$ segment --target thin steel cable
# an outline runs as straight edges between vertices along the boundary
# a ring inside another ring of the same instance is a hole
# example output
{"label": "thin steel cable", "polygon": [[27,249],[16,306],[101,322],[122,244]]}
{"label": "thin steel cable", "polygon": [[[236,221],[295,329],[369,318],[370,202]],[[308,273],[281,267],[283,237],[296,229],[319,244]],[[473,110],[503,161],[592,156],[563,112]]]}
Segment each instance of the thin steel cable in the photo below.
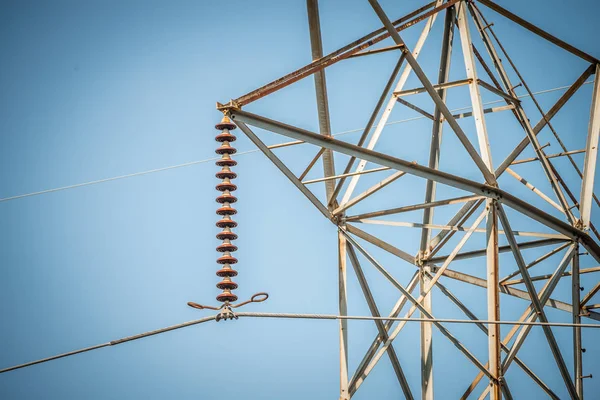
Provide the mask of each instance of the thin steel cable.
{"label": "thin steel cable", "polygon": [[[4,202],[14,200],[71,189],[119,180],[134,177],[141,176],[164,171],[186,167],[218,160],[218,156],[206,159],[194,161],[175,165],[138,172],[102,179],[96,180],[65,186],[23,194],[2,198],[0,198],[0,202]],[[409,122],[427,118],[423,116],[410,118],[396,121],[387,122],[386,126]],[[544,94],[556,91],[568,89],[571,86],[562,86],[532,93],[535,95]],[[269,146],[270,149],[274,148],[285,147],[303,143],[302,141],[292,141]],[[361,132],[364,128],[360,128],[341,132],[331,135],[334,136],[339,136],[357,132]],[[238,156],[259,152],[258,148],[237,153]],[[497,100],[484,103],[482,105],[488,105],[502,102],[505,100]],[[467,106],[451,110],[453,112],[470,109],[471,107]],[[529,94],[518,96],[518,98],[523,98],[530,97]],[[588,81],[583,85],[593,83],[592,81]]]}
{"label": "thin steel cable", "polygon": [[26,363],[7,368],[0,370],[0,373],[3,373],[22,368],[74,355],[105,347],[112,346],[135,340],[186,327],[199,324],[205,322],[210,321],[215,319],[215,316],[211,316],[200,319],[179,324],[168,327],[147,332],[140,334],[127,337],[109,342],[72,351]]}
{"label": "thin steel cable", "polygon": [[[255,313],[241,312],[235,314],[239,317],[262,318],[303,319],[330,320],[369,320],[392,321],[419,322],[427,322],[436,321],[442,323],[475,324],[521,325],[544,326],[593,328],[600,329],[600,324],[589,324],[526,322],[527,321],[502,321],[451,319],[435,318],[434,319],[422,318],[388,317],[358,316],[344,316],[328,314],[307,314],[285,313]],[[101,348],[113,346],[166,332],[191,326],[217,319],[216,316],[212,316],[180,324],[135,335],[93,346],[49,357],[3,369],[0,370],[0,374],[22,368],[94,350]]]}

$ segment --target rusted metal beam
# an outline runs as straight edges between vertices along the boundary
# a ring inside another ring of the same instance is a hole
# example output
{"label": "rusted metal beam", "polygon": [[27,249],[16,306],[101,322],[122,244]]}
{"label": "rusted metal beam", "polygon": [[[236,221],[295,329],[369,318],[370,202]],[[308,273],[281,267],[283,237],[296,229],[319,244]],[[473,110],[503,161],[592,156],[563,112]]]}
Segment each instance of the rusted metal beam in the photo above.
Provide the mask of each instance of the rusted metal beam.
{"label": "rusted metal beam", "polygon": [[433,115],[431,114],[419,107],[397,96],[396,100],[400,103],[413,110],[416,111],[427,118],[431,120],[435,120]]}
{"label": "rusted metal beam", "polygon": [[[578,154],[584,153],[587,151],[584,149],[579,149],[581,150],[576,150],[558,153],[546,155],[546,158],[550,159],[564,156]],[[539,158],[535,157],[531,158],[527,158],[527,159],[516,160],[510,164],[512,165],[516,165],[520,164],[527,163],[539,160]]]}
{"label": "rusted metal beam", "polygon": [[579,57],[591,63],[600,63],[600,60],[584,52],[561,40],[522,18],[502,7],[493,1],[487,0],[476,0],[480,3],[493,10],[528,30],[550,42]]}
{"label": "rusted metal beam", "polygon": [[[269,94],[279,90],[324,68],[336,63],[373,45],[380,42],[389,37],[389,33],[386,32],[385,28],[380,28],[341,48],[303,67],[267,84],[232,101],[225,105],[217,104],[218,108],[241,107],[259,99]],[[399,31],[406,29],[443,10],[460,0],[450,0],[450,1],[427,12],[424,12],[432,7],[435,2],[430,3],[393,22],[395,25],[402,24],[396,28]]]}
{"label": "rusted metal beam", "polygon": [[517,98],[498,89],[486,82],[478,78],[477,82],[480,86],[495,94],[496,94],[513,103],[514,104],[519,104],[521,101]]}
{"label": "rusted metal beam", "polygon": [[366,50],[352,55],[347,58],[350,58],[362,57],[365,56],[375,54],[397,50],[401,49],[402,46],[396,45],[391,45],[393,46],[388,46],[376,49],[370,50]]}
{"label": "rusted metal beam", "polygon": [[[467,85],[471,83],[473,79],[463,79],[455,81],[448,82],[444,82],[432,85],[434,89],[438,90],[445,89]],[[410,89],[394,92],[394,96],[400,97],[404,96],[417,94],[424,93],[428,90],[424,87],[418,87],[416,88]]]}

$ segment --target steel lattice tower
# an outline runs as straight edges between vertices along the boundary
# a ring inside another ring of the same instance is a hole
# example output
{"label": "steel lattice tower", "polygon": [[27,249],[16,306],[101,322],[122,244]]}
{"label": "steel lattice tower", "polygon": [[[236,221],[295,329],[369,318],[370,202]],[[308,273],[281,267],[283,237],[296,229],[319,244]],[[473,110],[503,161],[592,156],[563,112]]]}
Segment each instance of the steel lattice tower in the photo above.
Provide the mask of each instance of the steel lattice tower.
{"label": "steel lattice tower", "polygon": [[[447,393],[434,392],[434,374],[453,366],[434,364],[434,355],[441,345],[454,346],[479,372],[471,381],[465,381],[463,398],[531,398],[531,394],[513,392],[506,372],[518,368],[550,398],[560,399],[552,387],[574,399],[584,399],[584,379],[591,377],[583,364],[582,328],[600,328],[588,320],[600,321],[600,304],[592,304],[600,290],[599,267],[580,268],[580,257],[600,263],[600,234],[590,218],[593,204],[600,205],[593,191],[600,133],[600,60],[550,34],[490,0],[435,0],[392,22],[377,0],[367,0],[384,26],[329,54],[323,53],[317,0],[306,0],[313,62],[260,88],[217,107],[224,115],[217,127],[218,180],[218,245],[219,307],[188,303],[193,308],[219,310],[219,314],[6,368],[2,373],[215,320],[243,317],[325,319],[339,322],[340,400],[350,400],[383,357],[388,357],[405,398],[446,398]],[[244,304],[266,301],[268,293],[259,293],[237,304],[235,257],[229,253],[237,251],[235,195],[237,174],[233,132],[238,127],[321,214],[337,228],[339,315],[236,312]],[[357,142],[340,140],[332,134],[325,72],[329,66],[358,57],[373,57],[382,52],[397,54],[397,60]],[[506,18],[531,36],[550,43],[559,51],[586,64],[577,78],[546,111],[500,40],[486,14],[490,12],[500,18]],[[317,133],[249,112],[250,104],[311,75],[314,79],[319,128]],[[568,150],[552,120],[588,82],[593,86],[584,149]],[[412,155],[414,140],[397,140],[394,146],[375,146],[384,139],[394,107],[410,108],[429,124],[426,130],[410,134],[427,140],[424,165],[398,156],[398,147]],[[410,385],[393,342],[411,320],[420,326],[420,391]],[[554,360],[552,367],[561,380],[548,384],[518,355],[534,326],[543,333],[543,344]],[[355,371],[348,370],[348,320],[373,320],[378,332]],[[418,58],[435,24],[443,24],[437,77],[427,76]],[[366,267],[371,265],[400,295],[389,313],[381,309],[367,280]],[[472,343],[460,339],[453,324],[477,326],[487,341],[487,358],[473,352]],[[356,278],[372,316],[358,316],[348,313],[348,279]],[[304,145],[306,167],[297,173],[276,149]],[[469,111],[450,110],[449,96],[456,90],[464,90],[470,102]],[[464,315],[463,319],[439,318],[435,304],[450,304]],[[534,185],[522,176],[522,164],[534,167],[547,179]],[[392,259],[412,272],[407,284],[394,277],[394,267],[381,259]],[[260,139],[261,130],[290,138],[295,141],[269,146]],[[418,202],[406,203],[407,187],[402,183],[410,179],[419,183],[408,190],[421,187]],[[512,135],[488,134],[497,115],[512,121],[499,127]],[[540,142],[542,131],[560,147],[559,153],[547,154],[548,145]],[[475,295],[488,311],[480,316],[467,304]],[[498,163],[498,141],[516,140]],[[403,38],[406,30],[421,31],[414,46],[409,47]],[[556,338],[554,326],[570,331],[568,345]],[[567,285],[569,301],[558,299],[558,285]],[[407,245],[408,229],[414,231],[416,250]],[[497,106],[485,108],[484,96],[494,96]],[[466,289],[457,294],[446,283],[458,282]],[[506,315],[515,312],[515,301],[519,301],[518,320],[507,320]],[[479,264],[480,270],[475,274],[460,261],[469,259],[469,267]],[[413,74],[420,83],[417,87],[406,87]],[[390,240],[380,228],[387,227],[395,232]],[[464,65],[451,65],[455,53]],[[459,70],[461,78],[450,80],[451,72]],[[538,265],[545,265],[550,273],[540,274]],[[575,154],[584,154],[583,164],[575,161]],[[394,44],[370,48],[388,39]],[[511,327],[505,335],[501,335],[500,325]],[[582,289],[582,275],[591,288]],[[527,113],[523,97],[532,102]],[[448,141],[454,141],[454,148],[448,152]],[[556,321],[559,314],[570,322]],[[432,341],[436,331],[442,340]],[[359,186],[370,178],[372,185]],[[434,290],[443,297],[431,298]],[[534,259],[528,251],[539,251]],[[323,169],[314,167],[321,160]],[[558,160],[569,160],[560,167]]]}
{"label": "steel lattice tower", "polygon": [[[593,192],[600,123],[600,60],[570,45],[489,0],[436,0],[393,22],[376,0],[368,1],[384,26],[329,54],[323,55],[317,0],[307,0],[307,5],[313,62],[262,87],[225,104],[217,103],[217,108],[234,121],[240,129],[326,218],[338,227],[339,279],[339,315],[347,315],[347,265],[349,260],[374,318],[382,316],[363,273],[359,255],[388,279],[402,295],[389,315],[409,317],[418,311],[427,321],[421,321],[421,399],[433,399],[432,329],[437,329],[480,371],[462,396],[467,399],[482,379],[490,381],[482,395],[492,399],[513,398],[504,374],[514,362],[552,398],[559,398],[517,355],[532,326],[514,326],[507,336],[501,338],[499,326],[503,294],[523,299],[526,307],[519,321],[549,323],[546,311],[549,306],[571,314],[573,324],[580,324],[582,317],[600,320],[590,300],[600,288],[600,282],[580,296],[580,275],[591,271],[579,270],[580,248],[600,262],[599,236],[590,219],[592,203],[599,203]],[[357,143],[332,138],[325,73],[326,68],[345,59],[394,51],[399,59]],[[590,64],[551,108],[544,111],[482,12],[490,10]],[[350,399],[383,355],[387,354],[406,398],[414,398],[392,343],[406,322],[374,320],[379,333],[354,374],[348,370],[348,340],[347,319],[339,322],[340,352],[340,399]],[[312,132],[249,112],[246,106],[312,74],[315,83],[319,132]],[[420,113],[431,121],[431,130],[420,134],[430,136],[429,164],[420,165],[374,148],[384,131],[393,108],[402,105]],[[583,169],[576,164],[571,155],[583,151],[568,151],[550,121],[590,77],[595,78]],[[488,337],[488,360],[481,361],[433,314],[431,292],[435,287],[445,294],[445,301],[455,303]],[[581,327],[573,326],[573,370],[568,369],[564,353],[548,324],[541,327],[570,398],[583,398]],[[303,172],[297,174],[258,137],[255,127],[312,145],[316,149]],[[502,162],[493,161],[486,120],[492,112],[510,114],[522,132],[522,139]],[[406,174],[426,180],[422,203],[382,209],[373,195],[377,192],[401,196],[394,183]],[[419,251],[413,255],[396,244],[365,231],[359,224],[419,228],[421,236]],[[485,324],[442,284],[446,278],[485,288],[488,314],[479,318],[491,323]],[[417,58],[436,20],[444,24],[438,75],[434,81],[426,75]],[[440,158],[454,156],[443,152],[442,131],[457,138],[465,152],[460,164],[477,171],[480,178],[475,180],[440,169]],[[397,281],[363,244],[368,243],[416,268],[413,279],[406,284]],[[552,190],[546,194],[519,175],[513,165],[538,163]],[[446,102],[447,94],[457,87],[468,87],[472,111],[453,115]],[[497,182],[505,172],[534,192],[543,205],[523,200]],[[462,272],[455,261],[477,257],[486,264],[486,280]],[[567,184],[551,160],[556,157],[568,157],[581,181]],[[562,256],[551,275],[533,276],[529,268],[560,252]],[[445,225],[433,224],[434,208],[460,203],[461,208]],[[521,85],[542,116],[533,125],[515,89]],[[464,79],[449,81],[451,52],[460,52],[464,61]],[[543,130],[550,130],[562,149],[559,154],[547,154],[537,135]],[[572,304],[550,297],[560,281],[568,278],[572,286]],[[362,174],[390,174],[359,194],[354,191]],[[474,251],[461,251],[473,234],[485,233],[485,247]],[[544,246],[553,246],[549,252],[527,264],[524,250]],[[524,232],[511,229],[525,219],[536,221],[544,232]],[[404,29],[423,29],[415,46],[410,49],[402,38]],[[484,108],[481,91],[493,93],[506,104],[498,107]],[[433,109],[427,110],[410,102],[410,94],[427,94]],[[502,277],[499,271],[499,254],[509,252],[514,256],[506,267],[514,272]],[[439,199],[435,193],[440,186],[457,189],[461,196]],[[321,178],[304,180],[320,158],[324,166]],[[325,196],[318,196],[309,186],[320,181],[325,185]],[[422,87],[405,88],[409,74],[415,74]],[[334,166],[334,152],[347,156],[345,166]],[[396,44],[371,50],[372,46],[390,37]],[[406,213],[421,210],[420,222],[403,217]],[[474,123],[477,138],[469,137],[463,126]],[[517,160],[526,149],[533,149],[535,158]],[[357,214],[352,210],[357,204],[370,211]],[[533,285],[540,280],[546,282],[541,290]],[[478,48],[474,45],[474,35],[479,38]],[[367,163],[375,164],[376,168],[367,169]],[[549,205],[555,213],[545,211]],[[524,283],[525,290],[515,288]]]}

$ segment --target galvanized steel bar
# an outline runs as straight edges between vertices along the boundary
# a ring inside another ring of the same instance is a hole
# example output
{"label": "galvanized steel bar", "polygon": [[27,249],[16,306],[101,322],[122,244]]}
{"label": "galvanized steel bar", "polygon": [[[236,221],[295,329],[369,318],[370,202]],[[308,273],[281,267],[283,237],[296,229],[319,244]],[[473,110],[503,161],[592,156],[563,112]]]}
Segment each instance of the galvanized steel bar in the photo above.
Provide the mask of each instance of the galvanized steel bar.
{"label": "galvanized steel bar", "polygon": [[[518,243],[519,248],[523,250],[523,249],[534,248],[556,244],[561,244],[565,242],[565,239],[542,239]],[[473,250],[461,253],[455,257],[455,260],[460,260],[469,258],[480,257],[484,257],[487,253],[487,249],[481,249],[479,250]],[[443,262],[448,256],[439,256],[437,257],[428,259],[424,262],[433,264]],[[507,245],[505,246],[501,246],[497,249],[500,253],[507,252],[511,251],[511,247]]]}
{"label": "galvanized steel bar", "polygon": [[458,204],[481,198],[481,196],[471,195],[470,196],[466,196],[448,199],[434,201],[411,205],[390,209],[359,214],[345,217],[345,220],[349,222],[356,220],[376,217],[408,212],[454,204]]}
{"label": "galvanized steel bar", "polygon": [[446,337],[475,365],[487,375],[490,376],[487,370],[483,365],[473,354],[469,352],[467,348],[457,339],[438,321],[428,312],[423,307],[400,283],[396,280],[359,244],[349,235],[346,234],[348,241],[365,256],[369,262],[397,288],[407,297],[409,301],[415,305],[422,313],[426,315],[439,330]]}
{"label": "galvanized steel bar", "polygon": [[[355,394],[357,381],[364,373],[365,369],[375,355],[379,347],[384,340],[384,337],[378,334],[375,338],[359,364],[350,382],[349,389],[351,395]],[[394,318],[398,316],[408,299],[402,294],[390,312],[389,317]],[[418,270],[412,277],[406,288],[411,294],[414,290],[418,282]],[[386,320],[384,324],[385,331],[388,333],[395,321],[390,320]]]}
{"label": "galvanized steel bar", "polygon": [[396,101],[411,109],[419,113],[427,118],[431,120],[435,120],[434,116],[421,108],[399,97],[395,99],[398,100]]}
{"label": "galvanized steel bar", "polygon": [[[436,285],[444,295],[450,299],[468,318],[476,322],[476,324],[486,335],[490,335],[488,329],[457,297],[438,281]],[[535,382],[554,400],[559,400],[559,398],[525,363],[515,356],[515,363]],[[500,341],[501,349],[507,353],[508,353],[509,349],[503,342]],[[489,325],[500,326],[497,324],[491,324]],[[486,367],[490,366],[488,361]]]}
{"label": "galvanized steel bar", "polygon": [[[580,150],[566,151],[564,152],[546,155],[546,158],[550,159],[564,156],[584,153],[586,152],[585,148]],[[511,165],[515,165],[520,164],[527,163],[539,160],[536,156],[532,158],[523,159],[519,160],[516,160],[511,163]]]}
{"label": "galvanized steel bar", "polygon": [[[375,317],[380,317],[381,315],[373,297],[372,293],[353,247],[350,245],[347,247],[348,255],[360,285],[362,291],[371,313]],[[414,399],[407,380],[401,366],[394,348],[391,344],[387,349],[387,353],[405,397],[408,399]],[[375,320],[376,325],[379,335],[386,343],[389,338],[383,322],[379,320]],[[365,372],[360,374],[358,382],[365,379],[368,373]],[[359,383],[352,386],[353,391],[354,390],[358,389]]]}
{"label": "galvanized steel bar", "polygon": [[[594,70],[592,66],[589,66],[579,77],[540,120],[533,128],[533,133],[537,135],[559,111],[573,95],[585,82],[591,75]],[[530,142],[528,138],[524,138],[497,168],[495,172],[496,177],[499,177],[512,162],[516,160],[519,155],[520,155]]]}
{"label": "galvanized steel bar", "polygon": [[592,103],[591,107],[588,134],[586,142],[586,150],[584,164],[583,175],[580,199],[580,206],[581,222],[584,229],[589,229],[591,213],[591,209],[595,174],[600,133],[600,64],[595,65],[595,73],[594,88],[592,96]]}
{"label": "galvanized steel bar", "polygon": [[[422,400],[432,400],[434,396],[433,371],[433,328],[431,323],[424,322],[420,327],[421,351],[421,384]],[[455,16],[455,7],[451,7],[446,10],[438,77],[438,85],[443,85],[448,81],[450,68],[454,34]],[[434,111],[434,119],[430,146],[428,167],[438,170],[443,129],[442,114],[440,108],[436,105]],[[424,228],[421,233],[421,239],[418,256],[418,260],[427,257],[430,246],[431,232],[429,228]],[[430,204],[434,201],[436,193],[436,182],[432,180],[427,180],[424,202]],[[421,293],[428,286],[431,280],[430,276],[431,268],[427,266],[421,266],[420,281]],[[425,207],[423,217],[423,224],[431,224],[433,220],[433,211],[432,207]],[[423,301],[423,306],[432,313],[432,295],[428,292]],[[444,103],[446,100],[446,88],[438,88],[438,94]]]}
{"label": "galvanized steel bar", "polygon": [[378,191],[384,188],[406,174],[406,173],[402,171],[398,171],[372,186],[368,189],[356,196],[334,210],[332,214],[337,215],[343,214],[344,211],[353,206],[364,200]]}
{"label": "galvanized steel bar", "polygon": [[239,110],[232,110],[232,115],[241,121],[290,137],[301,140],[323,147],[328,147],[343,154],[352,155],[385,166],[402,171],[427,179],[431,179],[444,184],[476,194],[496,199],[517,211],[572,239],[578,238],[593,257],[600,263],[600,247],[589,235],[565,222],[538,209],[534,206],[496,187],[469,180],[464,178],[426,167],[368,149],[358,147],[348,143],[316,134],[311,132]]}
{"label": "galvanized steel bar", "polygon": [[[561,245],[547,253],[539,257],[533,261],[529,263],[526,267],[528,270],[532,267],[538,264],[548,258],[557,253],[568,246],[569,246],[570,242],[566,242]],[[509,284],[508,280],[515,276],[520,274],[520,271],[517,269],[516,271],[508,275],[504,278],[500,280],[499,284]],[[530,279],[534,280],[533,277]]]}
{"label": "galvanized steel bar", "polygon": [[[448,82],[446,77],[445,80],[436,84],[432,85],[434,89],[439,91],[443,89],[447,89],[451,88],[458,87],[470,84],[473,81],[470,79],[464,79],[453,81]],[[393,94],[394,96],[399,97],[427,92],[426,87],[419,87],[417,88],[410,89],[399,91],[395,91]],[[445,51],[450,51],[451,55],[451,46]],[[449,70],[449,66],[449,65],[445,67]],[[439,75],[438,80],[439,82]]]}
{"label": "galvanized steel bar", "polygon": [[[532,282],[524,261],[515,238],[510,233],[511,227],[505,212],[501,204],[498,204],[498,216],[504,228],[507,233],[506,237],[513,252],[515,259],[520,270],[532,302],[533,307],[537,314],[541,322],[548,322],[542,303],[539,298],[535,288]],[[550,348],[570,395],[574,399],[578,399],[578,396],[561,353],[552,330],[548,327],[544,327],[543,330]]]}
{"label": "galvanized steel bar", "polygon": [[[452,260],[450,257],[439,269],[433,277],[427,281],[427,283],[421,290],[420,296],[416,300],[417,303],[415,303],[404,316],[408,320],[417,309],[419,303],[424,310],[425,308],[424,301],[427,295],[428,295]],[[379,360],[405,326],[406,322],[403,321],[398,324],[396,328],[389,336],[377,354],[365,370],[364,375],[367,375],[375,366]],[[462,238],[453,251],[452,254],[457,254],[469,239],[475,228],[473,228]],[[486,215],[484,211],[474,223],[474,227],[478,226],[482,222]],[[428,389],[426,386],[422,388],[422,398],[427,396]],[[426,316],[431,313],[430,309],[425,312],[421,312]],[[428,372],[428,370],[422,367],[422,374]],[[363,381],[359,379],[356,384],[359,385]],[[427,360],[422,361],[422,365],[427,363]]]}
{"label": "galvanized steel bar", "polygon": [[[351,396],[349,393],[348,360],[348,324],[346,319],[340,319],[338,324],[339,340],[340,374],[340,400],[349,400]],[[338,286],[339,302],[339,316],[347,316],[347,241],[345,236],[338,232],[338,276],[339,282]]]}
{"label": "galvanized steel bar", "polygon": [[[331,129],[327,91],[325,68],[314,72],[314,77],[319,124],[319,133],[326,136],[331,136]],[[312,57],[313,61],[317,61],[323,57],[323,53],[318,5],[318,0],[307,0],[307,9]],[[324,170],[324,176],[327,177],[335,175],[335,170],[332,152],[330,149],[325,149],[322,157]],[[325,181],[325,185],[327,197],[330,198],[334,189],[334,182],[330,181]]]}
{"label": "galvanized steel bar", "polygon": [[[583,400],[583,391],[582,342],[581,328],[573,326],[573,355],[574,359],[573,378],[578,396]],[[581,324],[580,282],[580,265],[579,246],[578,244],[572,261],[572,278],[571,282],[572,286],[572,307],[573,305],[572,320],[573,324]]]}

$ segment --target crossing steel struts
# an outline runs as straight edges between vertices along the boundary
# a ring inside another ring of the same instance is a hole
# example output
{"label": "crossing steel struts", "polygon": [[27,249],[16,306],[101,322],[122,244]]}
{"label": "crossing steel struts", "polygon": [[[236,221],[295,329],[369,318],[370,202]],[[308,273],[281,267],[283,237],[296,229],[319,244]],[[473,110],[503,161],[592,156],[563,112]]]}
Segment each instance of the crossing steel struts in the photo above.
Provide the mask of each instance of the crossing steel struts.
{"label": "crossing steel struts", "polygon": [[233,215],[237,214],[237,210],[230,205],[238,200],[232,193],[237,190],[237,186],[230,181],[237,178],[237,174],[230,170],[238,163],[230,157],[238,151],[230,143],[236,141],[236,136],[230,132],[237,128],[226,113],[219,124],[215,124],[215,129],[222,131],[214,138],[221,145],[214,151],[222,157],[214,163],[222,169],[214,175],[222,181],[214,187],[221,193],[215,200],[221,205],[215,212],[222,218],[216,222],[216,226],[222,229],[215,237],[223,242],[216,247],[217,252],[224,253],[216,259],[221,268],[215,274],[223,279],[215,285],[223,292],[216,296],[216,300],[223,303],[220,307],[202,305],[192,302],[188,302],[189,306],[200,309],[222,310],[216,317],[216,321],[238,318],[232,310],[249,303],[265,301],[268,297],[267,293],[261,292],[252,296],[250,300],[234,305],[238,298],[232,291],[238,288],[238,284],[231,279],[239,273],[231,266],[239,261],[231,254],[239,249],[231,242],[239,237],[231,229],[237,227],[237,222],[232,219]]}

